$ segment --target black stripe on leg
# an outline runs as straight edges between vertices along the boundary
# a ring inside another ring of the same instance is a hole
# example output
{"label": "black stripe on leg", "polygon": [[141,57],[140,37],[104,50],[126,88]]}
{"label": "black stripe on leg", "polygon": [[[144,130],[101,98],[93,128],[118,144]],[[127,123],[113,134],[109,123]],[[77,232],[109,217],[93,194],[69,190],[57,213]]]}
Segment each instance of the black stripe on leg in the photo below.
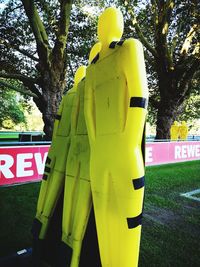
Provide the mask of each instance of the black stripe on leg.
{"label": "black stripe on leg", "polygon": [[127,220],[128,228],[131,229],[135,228],[140,225],[142,224],[142,212],[141,214],[135,217],[129,218],[127,218]]}
{"label": "black stripe on leg", "polygon": [[50,164],[51,163],[51,159],[47,156],[46,161],[47,164]]}
{"label": "black stripe on leg", "polygon": [[43,174],[42,180],[46,180],[45,181],[48,179],[48,175],[47,174]]}
{"label": "black stripe on leg", "polygon": [[135,190],[139,189],[143,187],[144,187],[145,183],[145,177],[144,176],[142,177],[137,179],[133,179],[132,182]]}
{"label": "black stripe on leg", "polygon": [[45,167],[44,172],[45,172],[49,173],[51,169],[50,167],[46,166]]}

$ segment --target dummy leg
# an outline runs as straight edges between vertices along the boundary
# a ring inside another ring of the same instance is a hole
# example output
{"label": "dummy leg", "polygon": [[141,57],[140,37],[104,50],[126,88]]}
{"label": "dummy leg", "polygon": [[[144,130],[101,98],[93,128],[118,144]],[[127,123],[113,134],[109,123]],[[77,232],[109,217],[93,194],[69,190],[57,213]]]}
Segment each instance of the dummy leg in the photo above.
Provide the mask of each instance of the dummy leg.
{"label": "dummy leg", "polygon": [[[138,263],[139,248],[141,231],[141,215],[143,204],[143,200],[144,188],[142,187],[135,190],[132,182],[133,176],[129,171],[125,163],[121,175],[113,172],[112,174],[107,172],[99,176],[100,171],[96,170],[91,177],[96,177],[91,181],[92,187],[92,191],[97,229],[102,266],[103,267],[129,267],[131,266],[136,267]],[[102,186],[101,187],[99,181],[101,181]]]}
{"label": "dummy leg", "polygon": [[[79,177],[79,171],[76,177],[67,175],[65,183],[64,204],[63,214],[62,239],[64,244],[71,248],[71,259],[65,259],[70,263],[70,267],[79,267],[79,261],[81,250],[81,246],[88,220],[91,208],[92,203],[90,182],[88,179],[84,179]],[[63,266],[67,266],[66,263],[63,263]]]}

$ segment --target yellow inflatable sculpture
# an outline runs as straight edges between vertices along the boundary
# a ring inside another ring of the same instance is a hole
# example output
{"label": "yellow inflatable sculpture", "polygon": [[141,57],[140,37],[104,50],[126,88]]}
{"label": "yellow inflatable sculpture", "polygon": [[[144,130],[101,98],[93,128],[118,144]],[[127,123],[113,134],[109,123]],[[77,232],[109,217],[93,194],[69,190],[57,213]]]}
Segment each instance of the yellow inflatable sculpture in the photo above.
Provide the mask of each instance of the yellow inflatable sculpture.
{"label": "yellow inflatable sculpture", "polygon": [[85,116],[88,133],[91,152],[90,157],[90,172],[92,193],[102,267],[136,267],[138,263],[144,191],[144,164],[141,146],[145,123],[148,91],[142,43],[137,40],[131,38],[124,41],[120,40],[123,33],[123,16],[119,9],[111,7],[105,10],[98,19],[98,38],[102,45],[101,50],[86,71],[84,104]]}
{"label": "yellow inflatable sculpture", "polygon": [[[62,234],[62,241],[66,244],[64,252],[70,254],[72,255],[66,259],[66,266],[75,267],[79,267],[79,262],[82,242],[87,224],[92,204],[92,200],[90,180],[90,148],[84,114],[84,101],[85,79],[84,79],[77,85],[77,92],[73,104],[71,120],[71,143],[67,159],[66,170],[63,213]],[[89,58],[89,64],[99,52],[101,48],[101,43],[96,43],[91,50]]]}
{"label": "yellow inflatable sculpture", "polygon": [[36,238],[43,239],[45,238],[49,223],[55,207],[64,186],[64,182],[66,165],[66,161],[69,149],[71,139],[70,135],[71,123],[71,117],[73,100],[76,93],[76,89],[79,82],[85,75],[86,66],[81,66],[77,71],[75,75],[73,88],[69,90],[67,94],[63,97],[55,120],[54,127],[52,143],[48,153],[45,166],[44,173],[39,195],[37,206],[37,210],[36,217],[34,221],[33,230],[33,234]]}
{"label": "yellow inflatable sculpture", "polygon": [[171,127],[170,130],[170,139],[173,141],[177,141],[179,138],[179,125],[177,121],[174,121],[174,122]]}
{"label": "yellow inflatable sculpture", "polygon": [[180,126],[179,127],[179,138],[182,140],[187,140],[188,134],[188,127],[185,121],[182,121]]}

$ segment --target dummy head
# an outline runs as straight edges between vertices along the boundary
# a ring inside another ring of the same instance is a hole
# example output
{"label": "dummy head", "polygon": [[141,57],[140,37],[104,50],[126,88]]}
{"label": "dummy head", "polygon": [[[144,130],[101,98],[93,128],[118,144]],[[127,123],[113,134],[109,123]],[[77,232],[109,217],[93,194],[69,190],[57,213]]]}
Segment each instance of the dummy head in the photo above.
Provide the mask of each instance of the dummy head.
{"label": "dummy head", "polygon": [[106,9],[105,9],[99,17],[98,22],[98,29],[97,31],[99,40],[102,44],[102,45],[106,44],[106,45],[111,43],[113,41],[119,41],[121,38],[123,33],[124,27],[123,15],[119,9],[114,7],[110,7]]}
{"label": "dummy head", "polygon": [[85,77],[86,73],[86,66],[80,66],[76,71],[74,78],[74,84],[76,87],[78,83]]}
{"label": "dummy head", "polygon": [[177,121],[176,121],[174,121],[174,125],[176,125],[177,127],[178,123]]}
{"label": "dummy head", "polygon": [[184,125],[185,127],[186,123],[185,121],[184,121],[182,121],[182,125]]}
{"label": "dummy head", "polygon": [[89,65],[95,57],[100,51],[102,46],[100,42],[98,42],[91,48],[89,56]]}

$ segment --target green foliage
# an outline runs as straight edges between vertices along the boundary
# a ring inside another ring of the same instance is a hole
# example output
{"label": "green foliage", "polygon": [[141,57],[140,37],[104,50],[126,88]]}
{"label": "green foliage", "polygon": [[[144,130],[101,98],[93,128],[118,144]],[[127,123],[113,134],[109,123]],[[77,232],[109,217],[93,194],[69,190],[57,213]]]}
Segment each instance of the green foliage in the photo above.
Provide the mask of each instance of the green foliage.
{"label": "green foliage", "polygon": [[0,87],[0,128],[2,127],[7,129],[11,129],[15,125],[21,123],[26,123],[25,117],[24,114],[24,110],[29,108],[28,99],[23,97],[18,93],[12,90],[8,90],[8,89],[4,87]]}

